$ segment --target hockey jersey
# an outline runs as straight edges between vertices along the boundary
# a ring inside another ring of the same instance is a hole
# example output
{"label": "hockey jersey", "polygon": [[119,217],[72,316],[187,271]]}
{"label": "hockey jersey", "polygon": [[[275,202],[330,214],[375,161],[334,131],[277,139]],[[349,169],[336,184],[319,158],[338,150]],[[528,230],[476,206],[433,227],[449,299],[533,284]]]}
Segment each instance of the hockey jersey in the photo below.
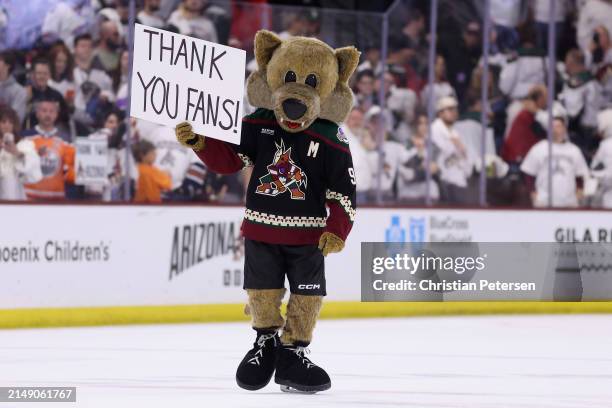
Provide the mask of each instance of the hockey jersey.
{"label": "hockey jersey", "polygon": [[[356,213],[355,194],[356,182],[348,140],[337,124],[318,118],[309,128],[297,133],[289,133],[279,126],[272,110],[259,109],[243,119],[240,145],[235,145],[207,137],[204,149],[196,153],[211,171],[226,174],[235,172],[253,165],[253,172],[247,189],[246,210],[242,228],[243,235],[247,238],[268,243],[294,245],[316,244],[323,232],[328,231],[345,240],[350,232]],[[328,216],[326,206],[330,209]]]}
{"label": "hockey jersey", "polygon": [[42,174],[42,179],[36,183],[28,184],[24,185],[26,195],[28,199],[55,200],[65,198],[65,182],[74,183],[75,177],[74,165],[75,161],[75,148],[56,136],[45,136],[40,134],[25,139],[33,142],[40,157],[40,161]]}

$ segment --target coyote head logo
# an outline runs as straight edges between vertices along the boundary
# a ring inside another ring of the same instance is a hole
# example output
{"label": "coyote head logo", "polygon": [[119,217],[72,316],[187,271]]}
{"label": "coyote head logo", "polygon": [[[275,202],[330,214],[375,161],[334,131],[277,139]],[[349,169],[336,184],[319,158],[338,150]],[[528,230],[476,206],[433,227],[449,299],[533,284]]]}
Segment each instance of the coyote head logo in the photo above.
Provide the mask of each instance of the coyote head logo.
{"label": "coyote head logo", "polygon": [[256,189],[256,193],[271,196],[276,196],[287,191],[290,192],[291,199],[301,200],[305,199],[305,194],[301,189],[301,187],[307,188],[307,178],[305,173],[295,163],[291,157],[291,147],[285,148],[283,140],[279,144],[275,142],[276,150],[272,163],[267,166],[268,173],[259,178],[260,183]]}

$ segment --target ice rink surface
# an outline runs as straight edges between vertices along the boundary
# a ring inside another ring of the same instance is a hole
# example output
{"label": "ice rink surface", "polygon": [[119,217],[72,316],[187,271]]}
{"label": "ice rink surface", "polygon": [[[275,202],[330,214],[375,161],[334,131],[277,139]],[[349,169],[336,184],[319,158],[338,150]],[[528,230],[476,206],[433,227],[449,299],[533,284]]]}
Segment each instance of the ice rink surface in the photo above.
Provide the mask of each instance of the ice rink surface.
{"label": "ice rink surface", "polygon": [[[612,315],[508,316],[346,320],[326,320],[319,323],[311,349],[313,361],[327,369],[332,379],[332,390],[314,395],[283,394],[272,381],[264,390],[249,392],[239,389],[234,382],[235,368],[253,340],[253,332],[243,323],[14,330],[0,331],[0,386],[77,386],[77,403],[51,403],[51,407],[122,408],[183,408],[256,407],[275,408],[330,407],[515,408],[612,408]],[[0,407],[42,407],[40,403],[0,403]]]}

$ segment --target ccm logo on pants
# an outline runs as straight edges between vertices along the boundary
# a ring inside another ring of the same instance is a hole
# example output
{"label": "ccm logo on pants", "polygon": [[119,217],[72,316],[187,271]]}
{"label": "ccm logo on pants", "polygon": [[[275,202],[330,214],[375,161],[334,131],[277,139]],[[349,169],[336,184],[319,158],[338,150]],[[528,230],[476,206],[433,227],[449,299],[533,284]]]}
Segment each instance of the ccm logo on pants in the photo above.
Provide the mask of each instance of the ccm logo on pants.
{"label": "ccm logo on pants", "polygon": [[298,289],[306,289],[306,290],[310,289],[311,290],[316,289],[320,289],[320,284],[300,284],[299,286],[298,284]]}

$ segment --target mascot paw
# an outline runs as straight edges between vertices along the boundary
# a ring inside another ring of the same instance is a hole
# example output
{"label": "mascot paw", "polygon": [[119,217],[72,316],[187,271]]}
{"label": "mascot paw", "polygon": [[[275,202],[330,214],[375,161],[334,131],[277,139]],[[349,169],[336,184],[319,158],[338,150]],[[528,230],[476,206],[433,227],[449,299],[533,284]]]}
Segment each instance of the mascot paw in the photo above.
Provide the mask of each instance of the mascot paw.
{"label": "mascot paw", "polygon": [[182,122],[176,126],[175,130],[176,138],[180,144],[197,152],[204,148],[204,137],[193,132],[192,127],[189,122]]}
{"label": "mascot paw", "polygon": [[322,251],[323,255],[326,256],[331,253],[340,252],[344,247],[344,241],[340,238],[334,234],[330,232],[324,232],[321,236],[319,240],[319,244],[318,248]]}

